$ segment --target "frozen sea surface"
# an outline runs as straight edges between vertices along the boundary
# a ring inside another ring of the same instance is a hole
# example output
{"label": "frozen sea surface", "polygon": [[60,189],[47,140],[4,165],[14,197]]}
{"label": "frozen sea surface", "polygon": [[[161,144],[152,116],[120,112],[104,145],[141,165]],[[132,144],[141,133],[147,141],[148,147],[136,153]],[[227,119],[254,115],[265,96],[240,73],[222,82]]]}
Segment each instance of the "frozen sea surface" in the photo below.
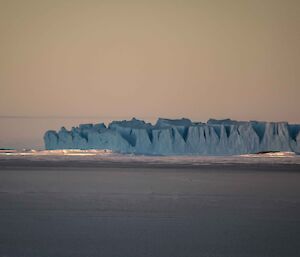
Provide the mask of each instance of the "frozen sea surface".
{"label": "frozen sea surface", "polygon": [[210,165],[245,164],[300,164],[300,156],[292,152],[275,152],[256,154],[229,156],[164,156],[135,155],[133,154],[121,154],[115,153],[109,150],[75,150],[42,150],[38,151],[34,150],[21,151],[9,150],[0,150],[0,164],[4,165],[7,159],[8,163],[23,166],[26,162],[32,165],[45,165],[46,163],[49,165],[58,165],[65,161],[67,166],[77,166],[78,164],[91,167],[108,164],[109,165],[124,165],[128,164],[131,166],[135,164],[139,165],[148,165],[165,166],[174,165],[195,166]]}
{"label": "frozen sea surface", "polygon": [[27,152],[0,153],[0,257],[80,257],[84,256],[125,257],[145,256],[194,257],[209,256],[236,257],[269,257],[300,257],[300,167],[299,156],[286,153],[252,156],[214,157],[152,157],[124,155],[96,151]]}

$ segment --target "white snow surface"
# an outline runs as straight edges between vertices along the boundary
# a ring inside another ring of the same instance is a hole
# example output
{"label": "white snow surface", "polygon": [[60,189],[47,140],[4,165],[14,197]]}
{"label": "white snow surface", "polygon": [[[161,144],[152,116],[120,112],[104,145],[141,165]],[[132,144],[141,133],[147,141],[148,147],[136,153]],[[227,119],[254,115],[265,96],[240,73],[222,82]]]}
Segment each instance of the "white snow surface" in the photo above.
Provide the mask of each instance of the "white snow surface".
{"label": "white snow surface", "polygon": [[292,164],[300,164],[300,155],[298,155],[293,152],[274,152],[253,154],[226,156],[155,156],[143,155],[125,154],[115,153],[110,150],[89,150],[67,149],[61,150],[25,150],[21,151],[11,150],[0,150],[0,159],[26,159],[34,161],[44,160],[45,161],[53,161],[74,160],[87,161],[110,162],[126,163],[135,162],[154,164],[179,164],[200,165],[241,163],[247,163]]}

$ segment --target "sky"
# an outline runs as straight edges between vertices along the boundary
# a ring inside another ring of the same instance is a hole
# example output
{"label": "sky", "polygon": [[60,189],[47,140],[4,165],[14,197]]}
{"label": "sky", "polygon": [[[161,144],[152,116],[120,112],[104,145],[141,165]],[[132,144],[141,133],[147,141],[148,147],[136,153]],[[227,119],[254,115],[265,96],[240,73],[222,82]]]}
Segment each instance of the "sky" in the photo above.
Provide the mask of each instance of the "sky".
{"label": "sky", "polygon": [[258,120],[300,122],[300,14],[300,0],[217,0],[153,1],[49,0],[0,0],[0,117],[141,117],[164,117],[175,118],[186,117],[199,121],[205,121],[209,118],[231,118],[241,120]]}

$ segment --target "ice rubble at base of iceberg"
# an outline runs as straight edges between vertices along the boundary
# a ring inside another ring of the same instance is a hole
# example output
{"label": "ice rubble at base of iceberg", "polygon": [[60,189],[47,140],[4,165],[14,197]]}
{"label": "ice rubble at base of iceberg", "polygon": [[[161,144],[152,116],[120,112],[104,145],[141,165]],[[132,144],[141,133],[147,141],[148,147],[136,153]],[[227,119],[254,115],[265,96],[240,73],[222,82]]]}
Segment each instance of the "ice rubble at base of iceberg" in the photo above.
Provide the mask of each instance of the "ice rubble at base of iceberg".
{"label": "ice rubble at base of iceberg", "polygon": [[62,127],[58,132],[54,131],[47,131],[44,136],[45,147],[47,150],[64,149],[107,149],[114,152],[150,155],[236,155],[275,151],[292,152],[300,153],[300,124],[290,124],[284,122],[237,121],[228,119],[222,120],[209,119],[207,123],[193,122],[188,119],[177,119],[175,120],[159,118],[155,125],[133,118],[132,120],[114,121],[110,123],[107,127],[103,123],[95,124],[82,124],[78,127],[74,127],[69,131]]}

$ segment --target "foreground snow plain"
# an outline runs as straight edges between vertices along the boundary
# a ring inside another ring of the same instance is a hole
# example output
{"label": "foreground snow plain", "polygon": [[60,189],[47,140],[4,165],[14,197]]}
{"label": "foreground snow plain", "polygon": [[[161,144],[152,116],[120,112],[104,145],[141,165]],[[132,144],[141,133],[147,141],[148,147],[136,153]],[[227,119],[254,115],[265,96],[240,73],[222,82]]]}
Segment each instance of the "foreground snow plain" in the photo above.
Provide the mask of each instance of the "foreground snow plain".
{"label": "foreground snow plain", "polygon": [[0,256],[19,257],[80,257],[84,256],[95,257],[101,256],[110,257],[184,257],[210,257],[299,257],[300,223],[300,172],[299,157],[288,153],[247,156],[215,157],[175,157],[123,155],[109,152],[89,151],[63,151],[32,151],[1,153],[0,161]]}

